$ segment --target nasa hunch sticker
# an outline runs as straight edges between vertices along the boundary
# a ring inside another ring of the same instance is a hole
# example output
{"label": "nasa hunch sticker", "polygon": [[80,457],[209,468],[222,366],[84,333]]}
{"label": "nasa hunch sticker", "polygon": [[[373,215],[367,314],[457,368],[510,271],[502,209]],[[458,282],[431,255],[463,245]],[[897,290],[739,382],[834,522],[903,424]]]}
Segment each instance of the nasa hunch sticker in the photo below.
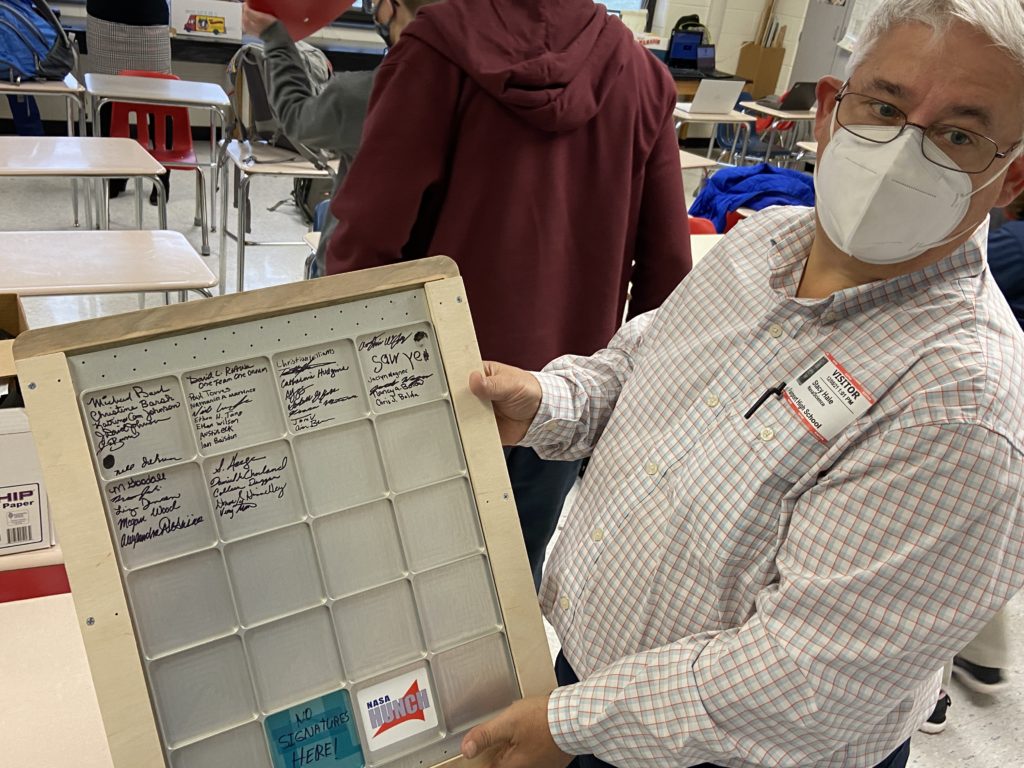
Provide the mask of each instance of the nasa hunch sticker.
{"label": "nasa hunch sticker", "polygon": [[402,741],[421,733],[437,728],[438,722],[433,695],[425,667],[359,691],[357,699],[369,748],[372,752]]}
{"label": "nasa hunch sticker", "polygon": [[783,394],[785,400],[816,439],[823,443],[827,443],[868,410],[875,401],[870,392],[828,353],[824,353],[816,362],[801,374],[794,385],[786,387]]}

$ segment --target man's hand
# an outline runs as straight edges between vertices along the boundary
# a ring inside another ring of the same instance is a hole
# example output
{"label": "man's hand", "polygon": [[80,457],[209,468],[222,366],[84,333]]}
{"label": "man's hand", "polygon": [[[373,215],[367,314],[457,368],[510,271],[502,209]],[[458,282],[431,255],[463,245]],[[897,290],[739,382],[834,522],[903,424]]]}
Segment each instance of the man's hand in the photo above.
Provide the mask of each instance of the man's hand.
{"label": "man's hand", "polygon": [[475,371],[470,374],[469,389],[480,399],[493,402],[502,443],[507,446],[518,444],[526,434],[541,404],[542,392],[538,380],[530,373],[518,368],[493,362],[485,362],[483,375]]}
{"label": "man's hand", "polygon": [[479,755],[486,755],[489,761],[484,764],[489,768],[565,768],[573,758],[559,749],[551,736],[547,720],[547,697],[532,697],[514,703],[495,718],[474,728],[464,737],[461,750],[464,757],[471,759]]}
{"label": "man's hand", "polygon": [[277,21],[276,17],[253,9],[247,1],[242,9],[242,26],[245,33],[250,35],[259,36],[274,23]]}

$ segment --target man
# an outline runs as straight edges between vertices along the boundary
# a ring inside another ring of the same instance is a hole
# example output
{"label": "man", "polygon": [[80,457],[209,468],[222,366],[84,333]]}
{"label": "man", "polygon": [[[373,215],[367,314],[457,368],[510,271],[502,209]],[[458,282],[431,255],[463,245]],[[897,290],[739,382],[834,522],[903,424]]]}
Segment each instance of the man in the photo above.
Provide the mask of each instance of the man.
{"label": "man", "polygon": [[[336,153],[342,162],[335,181],[334,192],[340,187],[359,147],[371,91],[376,70],[342,72],[334,75],[319,94],[314,93],[299,50],[285,26],[275,16],[255,10],[247,1],[242,12],[243,29],[247,34],[259,36],[264,41],[266,79],[268,98],[286,136],[311,148]],[[327,243],[337,223],[328,212],[321,228],[323,235],[308,277],[325,275],[324,261]],[[405,10],[402,22],[407,23],[412,17]]]}
{"label": "man", "polygon": [[593,451],[590,467],[547,570],[540,599],[563,644],[555,693],[519,702],[463,739],[467,757],[492,750],[489,765],[501,768],[577,765],[853,768],[905,766],[910,736],[934,706],[942,663],[962,648],[1023,584],[1024,337],[985,266],[986,213],[1024,191],[1024,6],[1017,0],[883,0],[863,35],[846,84],[827,77],[818,84],[818,208],[769,208],[732,231],[656,312],[634,320],[594,357],[563,357],[537,376],[492,362],[469,383],[477,395],[494,401],[504,441],[536,446],[546,457],[575,458]]}
{"label": "man", "polygon": [[[622,23],[590,0],[500,0],[485,3],[451,0],[420,8],[379,69],[360,152],[331,208],[339,223],[326,253],[329,274],[438,254],[451,255],[463,274],[483,355],[534,368],[563,353],[590,354],[608,342],[621,323],[627,288],[632,281],[630,310],[634,315],[657,307],[691,267],[686,212],[674,124],[675,88],[663,64],[640,47]],[[512,448],[506,459],[536,582],[563,501],[578,474],[579,462],[542,462],[530,448]]]}

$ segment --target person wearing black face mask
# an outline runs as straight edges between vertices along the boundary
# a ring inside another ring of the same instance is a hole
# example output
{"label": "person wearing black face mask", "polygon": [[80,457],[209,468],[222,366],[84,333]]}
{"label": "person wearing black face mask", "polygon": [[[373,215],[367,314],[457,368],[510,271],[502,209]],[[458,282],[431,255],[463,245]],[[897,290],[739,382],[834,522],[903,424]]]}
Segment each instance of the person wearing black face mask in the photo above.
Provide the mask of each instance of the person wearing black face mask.
{"label": "person wearing black face mask", "polygon": [[363,0],[362,5],[363,11],[372,17],[375,29],[390,50],[397,42],[402,30],[413,18],[415,14],[415,7],[411,7],[409,3],[398,0]]}

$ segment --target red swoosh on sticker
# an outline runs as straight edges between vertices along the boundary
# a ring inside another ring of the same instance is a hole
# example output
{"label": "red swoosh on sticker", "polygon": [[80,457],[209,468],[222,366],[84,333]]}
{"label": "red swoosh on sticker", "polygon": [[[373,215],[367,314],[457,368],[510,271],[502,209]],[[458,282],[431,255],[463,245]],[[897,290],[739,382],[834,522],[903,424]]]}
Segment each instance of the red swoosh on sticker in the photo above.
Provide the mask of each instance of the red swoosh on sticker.
{"label": "red swoosh on sticker", "polygon": [[[374,733],[374,739],[387,731],[403,723],[415,720],[425,721],[425,716],[422,709],[417,709],[416,712],[408,714],[389,723],[383,725]],[[416,696],[419,692],[418,679],[412,685],[406,693],[402,696],[402,700],[411,695]]]}

